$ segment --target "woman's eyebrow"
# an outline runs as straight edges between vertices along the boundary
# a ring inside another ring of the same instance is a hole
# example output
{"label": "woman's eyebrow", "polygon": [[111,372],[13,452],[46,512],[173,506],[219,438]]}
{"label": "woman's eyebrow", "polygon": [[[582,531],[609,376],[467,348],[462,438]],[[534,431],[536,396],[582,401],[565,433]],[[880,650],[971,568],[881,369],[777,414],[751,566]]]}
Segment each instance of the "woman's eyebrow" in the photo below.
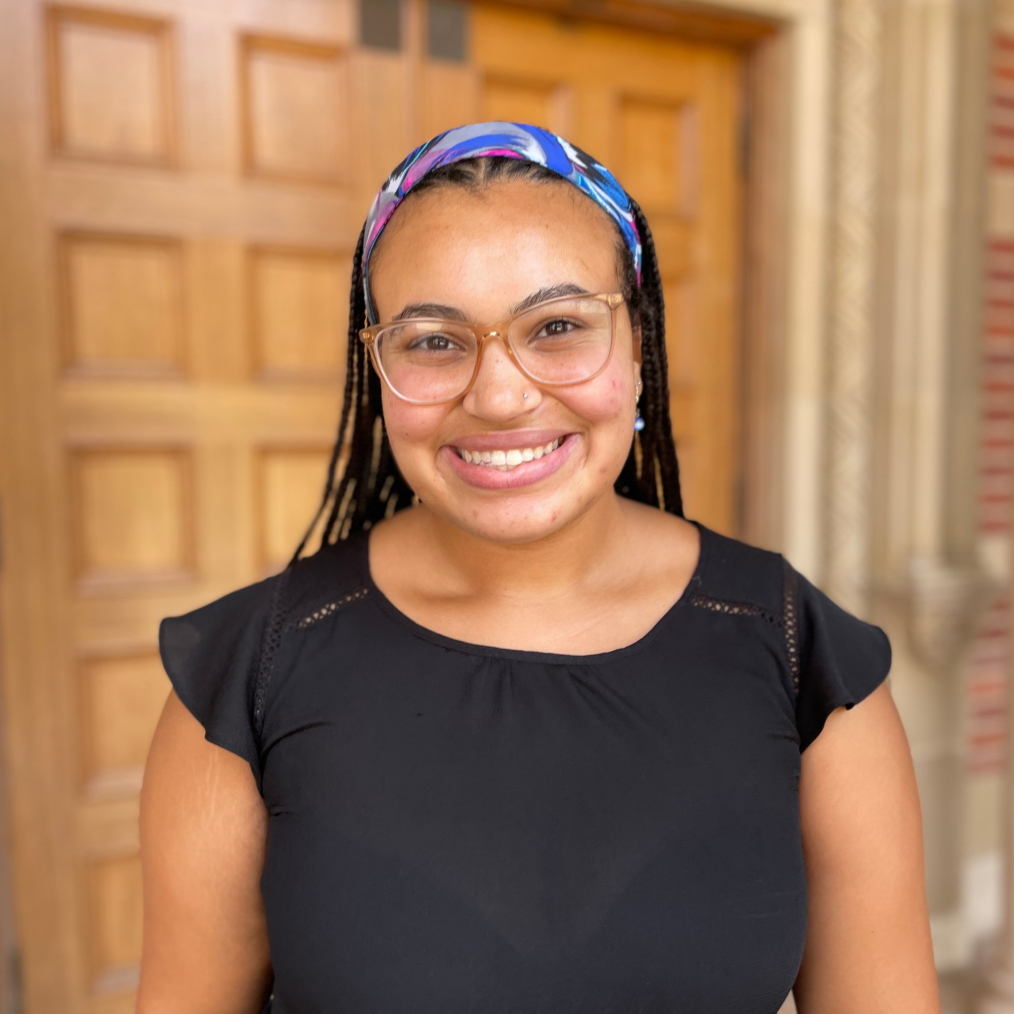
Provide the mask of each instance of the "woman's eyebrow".
{"label": "woman's eyebrow", "polygon": [[460,309],[442,304],[430,303],[407,304],[392,320],[396,321],[415,318],[439,318],[465,322],[467,318]]}
{"label": "woman's eyebrow", "polygon": [[[439,318],[467,322],[467,316],[458,308],[442,304],[432,303],[416,303],[407,305],[391,319],[395,321],[418,318]],[[562,283],[552,286],[543,288],[533,292],[511,309],[511,314],[519,313],[546,300],[569,295],[586,295],[589,291],[574,283]]]}
{"label": "woman's eyebrow", "polygon": [[550,287],[546,287],[532,293],[512,308],[512,314],[519,313],[546,300],[569,295],[587,295],[589,291],[573,283],[562,283]]}

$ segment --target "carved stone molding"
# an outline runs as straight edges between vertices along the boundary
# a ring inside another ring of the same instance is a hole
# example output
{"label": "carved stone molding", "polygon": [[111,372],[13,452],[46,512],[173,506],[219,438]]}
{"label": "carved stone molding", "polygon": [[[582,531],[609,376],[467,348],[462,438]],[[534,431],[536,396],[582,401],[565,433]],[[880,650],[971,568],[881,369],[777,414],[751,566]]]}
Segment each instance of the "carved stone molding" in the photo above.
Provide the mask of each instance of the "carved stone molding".
{"label": "carved stone molding", "polygon": [[914,556],[911,560],[906,600],[909,637],[915,656],[928,670],[945,675],[952,673],[974,637],[986,606],[998,594],[999,588],[984,571],[974,568],[956,568],[932,557]]}
{"label": "carved stone molding", "polygon": [[881,0],[840,0],[836,5],[836,85],[834,97],[834,177],[827,374],[827,445],[825,483],[825,588],[843,607],[862,615],[867,611],[870,550],[870,506],[875,318],[876,226],[879,139],[878,135],[882,18]]}

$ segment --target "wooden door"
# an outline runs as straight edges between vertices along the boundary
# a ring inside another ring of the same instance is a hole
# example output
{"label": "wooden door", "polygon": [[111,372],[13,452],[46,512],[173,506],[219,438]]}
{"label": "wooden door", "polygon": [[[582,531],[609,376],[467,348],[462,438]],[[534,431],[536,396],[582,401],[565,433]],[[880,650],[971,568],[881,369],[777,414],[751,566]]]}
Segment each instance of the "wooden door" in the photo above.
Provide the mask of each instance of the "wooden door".
{"label": "wooden door", "polygon": [[655,239],[665,293],[671,405],[687,515],[727,534],[736,534],[739,509],[739,372],[737,274],[739,252],[740,184],[737,150],[740,77],[739,59],[732,50],[499,6],[476,5],[472,12],[470,66],[458,69],[430,67],[427,96],[457,95],[455,106],[434,103],[428,126],[432,132],[471,118],[513,120],[536,123],[565,136],[610,167],[646,212]]}
{"label": "wooden door", "polygon": [[27,1014],[110,1014],[132,1010],[142,926],[136,800],[147,746],[168,687],[157,658],[157,623],[281,567],[315,506],[342,392],[350,253],[373,192],[410,146],[442,127],[491,115],[534,120],[561,131],[613,166],[646,208],[658,238],[670,310],[670,380],[690,513],[726,531],[735,517],[735,57],[725,50],[494,7],[465,11],[441,0],[373,0],[361,25],[355,0],[93,0],[49,6],[36,0],[0,0],[0,597],[4,739],[18,939]]}

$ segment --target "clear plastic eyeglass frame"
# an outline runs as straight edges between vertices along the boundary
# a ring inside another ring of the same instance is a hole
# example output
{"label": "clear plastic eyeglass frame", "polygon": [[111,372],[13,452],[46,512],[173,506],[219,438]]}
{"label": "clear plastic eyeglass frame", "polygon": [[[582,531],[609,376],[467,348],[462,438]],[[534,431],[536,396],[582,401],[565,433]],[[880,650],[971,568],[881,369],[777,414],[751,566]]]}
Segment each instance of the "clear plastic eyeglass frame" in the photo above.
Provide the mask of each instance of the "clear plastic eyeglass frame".
{"label": "clear plastic eyeglass frame", "polygon": [[[625,301],[621,293],[580,294],[552,298],[526,308],[497,324],[469,324],[461,321],[438,318],[415,318],[372,325],[359,330],[359,338],[368,349],[375,368],[393,394],[409,404],[428,405],[443,404],[458,400],[471,389],[479,373],[486,343],[491,340],[502,341],[509,357],[522,374],[541,387],[565,387],[587,382],[600,374],[610,362],[615,341],[616,325],[616,312]],[[535,375],[526,368],[512,343],[510,333],[512,325],[520,318],[551,308],[553,304],[564,303],[575,299],[600,301],[608,307],[610,326],[609,348],[601,364],[586,376],[564,381],[548,381]],[[476,342],[476,357],[471,376],[467,383],[453,395],[433,400],[410,398],[398,391],[385,372],[378,349],[384,332],[395,329],[409,322],[416,324],[445,326],[470,332]]]}

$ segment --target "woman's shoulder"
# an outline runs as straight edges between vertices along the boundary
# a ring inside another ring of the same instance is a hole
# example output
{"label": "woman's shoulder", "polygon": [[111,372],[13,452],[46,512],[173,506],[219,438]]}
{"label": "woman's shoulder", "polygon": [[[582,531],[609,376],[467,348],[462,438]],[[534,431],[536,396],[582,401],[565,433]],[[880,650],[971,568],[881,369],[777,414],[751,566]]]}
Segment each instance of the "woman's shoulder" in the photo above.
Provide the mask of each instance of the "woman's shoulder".
{"label": "woman's shoulder", "polygon": [[761,610],[776,614],[782,613],[796,573],[781,554],[756,547],[744,542],[718,533],[698,523],[701,540],[701,551],[694,591],[721,601],[735,602],[752,605]]}
{"label": "woman's shoulder", "polygon": [[249,760],[259,781],[260,776],[256,732],[263,715],[263,697],[279,645],[286,632],[307,630],[332,612],[365,596],[368,577],[365,536],[326,546],[313,555],[260,582],[236,590],[186,614],[162,620],[159,635],[159,647],[164,666],[177,696],[204,727],[209,740]]}
{"label": "woman's shoulder", "polygon": [[790,565],[783,556],[719,534],[701,526],[702,552],[698,573],[690,594],[691,604],[719,614],[755,617],[779,629],[786,683],[793,696],[801,749],[805,749],[819,734],[828,715],[839,707],[851,708],[878,687],[889,674],[892,650],[886,634],[878,627],[846,611]]}
{"label": "woman's shoulder", "polygon": [[304,614],[312,611],[321,599],[330,600],[365,586],[367,580],[366,539],[362,536],[325,546],[312,555],[294,562],[279,573],[228,593],[188,613],[162,620],[162,636],[182,641],[180,646],[187,646],[209,631],[221,636],[231,631],[238,635],[243,631],[260,627],[271,620],[297,623]]}

